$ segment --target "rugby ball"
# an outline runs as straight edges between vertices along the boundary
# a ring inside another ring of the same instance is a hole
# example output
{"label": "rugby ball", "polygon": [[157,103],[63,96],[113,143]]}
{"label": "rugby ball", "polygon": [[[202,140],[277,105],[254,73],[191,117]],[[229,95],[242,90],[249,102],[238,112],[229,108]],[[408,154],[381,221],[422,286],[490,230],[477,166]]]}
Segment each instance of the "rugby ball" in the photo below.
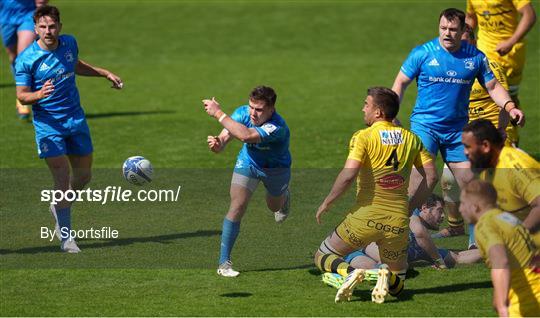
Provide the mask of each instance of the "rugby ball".
{"label": "rugby ball", "polygon": [[153,174],[153,168],[150,161],[141,156],[133,156],[126,159],[123,165],[123,176],[129,183],[140,186],[151,182]]}

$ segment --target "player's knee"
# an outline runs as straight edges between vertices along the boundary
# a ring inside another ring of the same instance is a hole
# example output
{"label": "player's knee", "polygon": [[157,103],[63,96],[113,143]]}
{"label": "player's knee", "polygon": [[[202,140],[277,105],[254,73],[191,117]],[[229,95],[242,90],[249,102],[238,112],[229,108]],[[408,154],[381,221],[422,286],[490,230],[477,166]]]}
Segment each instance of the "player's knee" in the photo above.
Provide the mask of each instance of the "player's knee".
{"label": "player's knee", "polygon": [[236,222],[236,221],[240,221],[246,209],[246,206],[240,205],[231,205],[226,216],[229,220]]}

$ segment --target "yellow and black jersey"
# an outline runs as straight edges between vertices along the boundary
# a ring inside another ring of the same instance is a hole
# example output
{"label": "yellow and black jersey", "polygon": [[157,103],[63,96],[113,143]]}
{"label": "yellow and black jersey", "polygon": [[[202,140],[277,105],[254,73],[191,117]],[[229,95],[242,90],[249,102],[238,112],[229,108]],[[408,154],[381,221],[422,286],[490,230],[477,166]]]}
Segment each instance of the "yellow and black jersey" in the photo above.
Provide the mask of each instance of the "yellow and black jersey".
{"label": "yellow and black jersey", "polygon": [[357,203],[353,209],[354,211],[363,206],[372,205],[380,206],[389,210],[407,214],[408,205],[407,190],[412,166],[420,167],[432,160],[428,152],[424,149],[420,138],[411,132],[403,128],[386,121],[378,121],[368,128],[356,132],[352,137],[350,142],[348,159],[352,159],[360,162],[362,166],[357,181]]}

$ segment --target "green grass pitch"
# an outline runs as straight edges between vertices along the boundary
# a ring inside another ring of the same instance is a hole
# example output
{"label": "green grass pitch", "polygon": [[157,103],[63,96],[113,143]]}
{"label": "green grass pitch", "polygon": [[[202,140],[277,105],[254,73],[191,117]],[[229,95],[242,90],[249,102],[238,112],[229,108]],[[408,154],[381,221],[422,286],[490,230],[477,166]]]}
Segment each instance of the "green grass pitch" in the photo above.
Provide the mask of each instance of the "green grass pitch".
{"label": "green grass pitch", "polygon": [[[75,255],[61,254],[57,243],[40,238],[40,226],[53,226],[46,202],[40,202],[40,190],[52,187],[49,172],[37,157],[32,125],[17,121],[14,110],[15,91],[5,52],[1,54],[0,108],[0,316],[493,316],[489,271],[481,264],[439,272],[428,267],[411,270],[403,298],[380,305],[370,303],[369,285],[360,286],[351,303],[334,305],[334,290],[323,285],[311,257],[321,241],[342,218],[352,199],[352,191],[333,208],[320,227],[313,216],[346,158],[348,140],[353,132],[364,127],[361,109],[367,86],[391,86],[400,66],[413,47],[437,36],[437,14],[446,7],[465,8],[465,0],[453,1],[135,1],[52,0],[62,10],[63,32],[77,36],[81,59],[116,72],[125,82],[123,91],[112,91],[105,80],[79,77],[77,82],[94,141],[94,178],[88,187],[103,190],[108,184],[133,189],[121,178],[121,164],[128,156],[143,155],[153,162],[156,180],[146,189],[182,189],[179,201],[165,203],[137,202],[104,204],[84,201],[73,206],[73,224],[75,228],[111,226],[120,232],[119,239],[79,240],[82,253]],[[200,99],[216,96],[227,113],[247,101],[249,90],[260,83],[274,87],[278,94],[277,108],[291,128],[291,150],[293,157],[292,216],[278,227],[264,205],[263,190],[259,188],[249,207],[232,257],[241,276],[227,280],[216,275],[221,223],[228,204],[228,188],[232,166],[241,143],[235,142],[220,156],[208,152],[205,136],[219,132],[219,125],[205,114]],[[539,34],[537,25],[528,36],[528,58],[520,95],[528,123],[521,131],[521,147],[539,159]],[[406,95],[400,117],[406,126],[416,91],[412,84]],[[442,247],[465,248],[466,237],[437,241]]]}

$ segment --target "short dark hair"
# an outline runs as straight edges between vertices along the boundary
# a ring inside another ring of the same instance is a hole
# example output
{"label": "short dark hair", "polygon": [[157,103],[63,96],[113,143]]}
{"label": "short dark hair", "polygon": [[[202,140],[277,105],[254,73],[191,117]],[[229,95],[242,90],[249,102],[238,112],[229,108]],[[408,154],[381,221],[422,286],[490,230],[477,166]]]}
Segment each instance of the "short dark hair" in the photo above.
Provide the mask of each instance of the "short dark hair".
{"label": "short dark hair", "polygon": [[58,9],[54,6],[45,5],[36,9],[33,17],[34,23],[38,23],[39,19],[43,17],[48,16],[54,20],[55,22],[60,23],[60,13]]}
{"label": "short dark hair", "polygon": [[272,107],[276,104],[277,96],[273,88],[266,86],[261,85],[254,88],[251,92],[249,96],[250,101],[251,100],[260,101],[264,101],[266,107],[267,106]]}
{"label": "short dark hair", "polygon": [[399,96],[395,92],[388,88],[384,87],[370,87],[367,91],[368,96],[372,96],[374,104],[382,110],[384,114],[386,119],[394,119],[397,115],[399,111]]}
{"label": "short dark hair", "polygon": [[438,195],[433,193],[427,198],[427,199],[425,203],[424,203],[427,208],[430,208],[436,206],[438,202],[439,203],[444,207],[445,205],[444,199]]}
{"label": "short dark hair", "polygon": [[477,119],[469,123],[463,128],[463,132],[471,132],[477,140],[477,142],[489,141],[492,144],[499,147],[502,147],[504,143],[504,140],[498,129],[496,128],[492,122],[486,119]]}
{"label": "short dark hair", "polygon": [[486,181],[476,179],[471,181],[466,185],[462,191],[467,195],[471,195],[474,196],[488,204],[492,205],[496,205],[497,197],[497,192],[493,185]]}
{"label": "short dark hair", "polygon": [[442,11],[439,17],[439,22],[443,16],[449,21],[453,21],[458,18],[460,25],[461,29],[465,29],[465,13],[461,10],[454,8],[449,8]]}

